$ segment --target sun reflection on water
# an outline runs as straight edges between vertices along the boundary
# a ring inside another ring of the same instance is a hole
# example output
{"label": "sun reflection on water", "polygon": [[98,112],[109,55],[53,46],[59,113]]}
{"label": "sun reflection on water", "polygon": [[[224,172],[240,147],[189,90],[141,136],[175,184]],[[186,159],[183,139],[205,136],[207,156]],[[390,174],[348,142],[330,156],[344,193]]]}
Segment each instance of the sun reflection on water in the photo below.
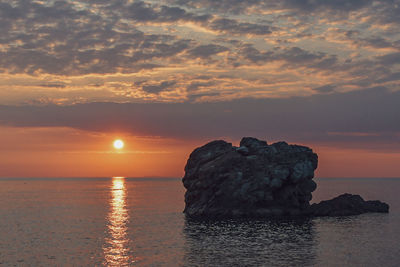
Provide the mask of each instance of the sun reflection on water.
{"label": "sun reflection on water", "polygon": [[110,206],[110,210],[108,216],[108,232],[103,249],[105,257],[105,265],[110,266],[131,266],[134,262],[133,258],[130,255],[129,243],[130,243],[127,232],[127,223],[129,219],[129,215],[126,206],[126,196],[125,179],[122,177],[113,177],[112,181]]}

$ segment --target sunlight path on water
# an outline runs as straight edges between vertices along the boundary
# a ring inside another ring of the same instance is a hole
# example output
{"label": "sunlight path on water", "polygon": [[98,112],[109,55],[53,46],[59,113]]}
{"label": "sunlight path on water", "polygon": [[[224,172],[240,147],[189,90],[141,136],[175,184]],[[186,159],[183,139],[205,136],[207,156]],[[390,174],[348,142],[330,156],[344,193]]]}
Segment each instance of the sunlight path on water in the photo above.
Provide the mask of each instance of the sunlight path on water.
{"label": "sunlight path on water", "polygon": [[127,224],[129,220],[129,216],[126,204],[126,196],[125,179],[122,177],[113,177],[112,181],[110,205],[110,209],[107,220],[108,232],[103,249],[105,257],[105,265],[110,266],[129,266],[133,264],[134,260],[131,256],[129,244],[130,242],[127,232]]}

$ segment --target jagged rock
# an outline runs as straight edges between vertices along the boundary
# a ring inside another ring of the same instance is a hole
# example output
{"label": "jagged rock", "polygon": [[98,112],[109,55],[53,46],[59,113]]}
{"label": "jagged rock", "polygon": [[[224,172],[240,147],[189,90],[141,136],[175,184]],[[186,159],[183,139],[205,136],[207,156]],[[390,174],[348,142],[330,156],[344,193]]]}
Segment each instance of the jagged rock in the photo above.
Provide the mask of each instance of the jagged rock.
{"label": "jagged rock", "polygon": [[367,212],[388,212],[388,205],[377,201],[364,201],[361,197],[347,194],[334,199],[310,206],[309,202],[312,198],[312,193],[316,188],[316,183],[312,180],[318,164],[318,157],[310,148],[296,145],[290,145],[285,142],[280,142],[269,145],[265,142],[251,137],[244,137],[240,143],[240,147],[236,147],[222,140],[213,141],[194,150],[191,154],[185,167],[185,175],[182,180],[184,186],[187,190],[185,194],[185,215],[192,217],[212,218],[229,217],[263,217],[290,216],[329,216],[352,215]]}
{"label": "jagged rock", "polygon": [[310,214],[314,216],[343,216],[356,215],[369,212],[376,212],[387,213],[389,210],[389,205],[385,203],[378,201],[365,201],[362,197],[358,195],[347,194],[343,194],[330,200],[319,202],[321,203],[311,205],[310,210]]}
{"label": "jagged rock", "polygon": [[312,180],[318,161],[317,155],[309,148],[280,142],[270,145],[255,138],[245,137],[240,143],[240,147],[235,147],[231,144],[221,140],[214,141],[194,150],[191,154],[185,168],[185,175],[182,182],[187,190],[185,197],[185,213],[190,216],[224,217],[229,216],[279,216],[287,214],[298,214],[309,207],[309,202],[311,198],[311,192],[315,190],[317,184]]}

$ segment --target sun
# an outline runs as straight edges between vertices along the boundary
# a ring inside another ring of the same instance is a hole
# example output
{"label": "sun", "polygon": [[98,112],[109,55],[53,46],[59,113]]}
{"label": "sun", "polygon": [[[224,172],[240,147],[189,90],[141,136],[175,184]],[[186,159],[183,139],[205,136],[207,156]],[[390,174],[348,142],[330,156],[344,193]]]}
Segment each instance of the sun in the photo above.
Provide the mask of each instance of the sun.
{"label": "sun", "polygon": [[124,142],[122,140],[118,139],[114,141],[113,144],[114,148],[117,149],[122,149],[124,146]]}

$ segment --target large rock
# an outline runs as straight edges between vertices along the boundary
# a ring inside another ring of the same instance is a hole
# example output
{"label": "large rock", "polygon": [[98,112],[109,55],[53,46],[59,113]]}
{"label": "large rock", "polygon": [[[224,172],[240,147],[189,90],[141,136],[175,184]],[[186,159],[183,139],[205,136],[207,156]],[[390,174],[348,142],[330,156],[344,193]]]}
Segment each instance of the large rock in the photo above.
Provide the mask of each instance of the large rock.
{"label": "large rock", "polygon": [[360,196],[346,195],[310,206],[309,202],[316,187],[316,183],[312,180],[318,163],[318,157],[310,148],[296,145],[289,145],[285,142],[280,142],[269,145],[264,141],[249,137],[244,137],[240,143],[240,147],[236,147],[231,144],[221,140],[211,142],[194,150],[189,157],[185,169],[185,175],[182,179],[184,186],[187,190],[185,194],[185,215],[192,217],[212,218],[227,217],[263,217],[300,216],[328,216],[351,215],[367,212],[388,212],[388,205],[377,201],[364,201]]}
{"label": "large rock", "polygon": [[224,141],[214,141],[194,150],[191,154],[186,165],[183,183],[187,191],[185,195],[186,206],[184,212],[190,216],[216,217],[237,216],[270,216],[293,215],[301,214],[304,210],[309,208],[309,202],[312,197],[311,192],[316,189],[316,183],[312,180],[318,161],[317,155],[309,148],[280,142],[270,145],[255,138],[245,137],[240,143],[240,147],[235,147]]}

